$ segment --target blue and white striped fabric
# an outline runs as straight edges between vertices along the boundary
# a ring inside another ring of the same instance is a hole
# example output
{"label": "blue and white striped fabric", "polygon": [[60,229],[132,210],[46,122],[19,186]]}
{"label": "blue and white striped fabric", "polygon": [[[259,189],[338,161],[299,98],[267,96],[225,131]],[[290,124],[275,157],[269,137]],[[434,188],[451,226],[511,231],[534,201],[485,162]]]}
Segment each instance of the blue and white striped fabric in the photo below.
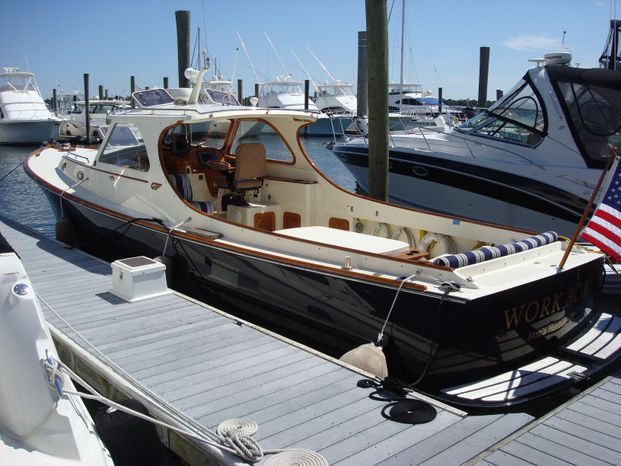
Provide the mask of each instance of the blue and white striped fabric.
{"label": "blue and white striped fabric", "polygon": [[192,187],[189,179],[187,175],[183,174],[169,174],[169,178],[173,187],[178,191],[181,196],[188,200],[192,200],[193,193],[192,192]]}
{"label": "blue and white striped fabric", "polygon": [[197,209],[202,211],[208,214],[213,214],[215,211],[215,206],[213,202],[209,201],[191,201],[190,204]]}
{"label": "blue and white striped fabric", "polygon": [[535,248],[555,241],[559,238],[556,232],[550,231],[535,236],[529,237],[515,243],[510,243],[493,246],[484,246],[478,249],[464,253],[455,254],[439,257],[433,260],[433,264],[452,268],[456,268],[520,252]]}
{"label": "blue and white striped fabric", "polygon": [[179,193],[183,197],[195,208],[209,214],[213,214],[215,211],[215,206],[213,202],[209,201],[193,201],[193,193],[191,184],[188,176],[184,174],[170,174],[169,177],[171,184]]}

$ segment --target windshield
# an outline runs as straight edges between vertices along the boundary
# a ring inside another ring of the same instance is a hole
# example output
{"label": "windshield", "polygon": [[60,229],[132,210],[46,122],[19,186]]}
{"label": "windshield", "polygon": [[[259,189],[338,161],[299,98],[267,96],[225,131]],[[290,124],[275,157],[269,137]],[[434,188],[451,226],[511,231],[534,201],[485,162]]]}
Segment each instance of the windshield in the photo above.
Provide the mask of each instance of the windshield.
{"label": "windshield", "polygon": [[510,142],[532,145],[539,143],[543,138],[546,123],[545,116],[539,97],[534,91],[530,84],[523,81],[517,88],[494,106],[482,112],[458,126],[456,129],[461,132],[504,140]]}
{"label": "windshield", "polygon": [[119,123],[114,126],[110,135],[99,157],[99,162],[115,165],[124,168],[129,168],[137,170],[148,171],[150,166],[144,141],[138,128],[131,124]]}
{"label": "windshield", "polygon": [[586,158],[588,164],[597,167],[603,166],[609,156],[611,147],[621,148],[621,96],[618,89],[596,85],[585,82],[581,83],[558,81],[557,85],[570,118],[572,129],[583,154]]}

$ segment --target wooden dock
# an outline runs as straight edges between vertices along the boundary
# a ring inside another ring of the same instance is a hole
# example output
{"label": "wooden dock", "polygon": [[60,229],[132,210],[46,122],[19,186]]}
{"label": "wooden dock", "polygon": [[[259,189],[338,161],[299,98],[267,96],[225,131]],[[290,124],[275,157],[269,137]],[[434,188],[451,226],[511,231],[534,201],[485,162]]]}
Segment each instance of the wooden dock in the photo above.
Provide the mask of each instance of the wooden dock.
{"label": "wooden dock", "polygon": [[480,466],[491,465],[587,465],[591,466],[617,465],[621,464],[621,372],[620,370],[551,412],[520,430],[481,455],[475,463]]}
{"label": "wooden dock", "polygon": [[[617,380],[611,380],[613,389],[601,387],[611,399],[598,408],[587,405],[575,410],[572,418],[533,423],[533,416],[521,413],[473,416],[431,400],[437,414],[432,422],[415,425],[395,422],[381,415],[388,403],[371,396],[372,389],[359,388],[356,383],[366,375],[333,359],[177,293],[130,303],[111,293],[112,277],[110,264],[71,249],[0,216],[0,231],[17,251],[42,302],[42,307],[64,362],[105,394],[115,399],[134,398],[146,405],[152,415],[172,424],[197,432],[216,428],[223,420],[239,418],[250,419],[259,425],[254,437],[264,450],[299,448],[317,452],[330,464],[352,465],[459,464],[470,462],[505,464],[503,457],[522,461],[512,455],[514,441],[529,449],[523,439],[539,435],[539,431],[556,429],[550,422],[567,423],[600,408],[619,426],[621,383]],[[161,428],[159,432],[164,443],[191,465],[242,462],[238,458]],[[592,431],[593,437],[608,435],[619,440],[619,427],[615,433]],[[267,454],[259,465],[276,457]],[[585,443],[591,437],[581,437]]]}

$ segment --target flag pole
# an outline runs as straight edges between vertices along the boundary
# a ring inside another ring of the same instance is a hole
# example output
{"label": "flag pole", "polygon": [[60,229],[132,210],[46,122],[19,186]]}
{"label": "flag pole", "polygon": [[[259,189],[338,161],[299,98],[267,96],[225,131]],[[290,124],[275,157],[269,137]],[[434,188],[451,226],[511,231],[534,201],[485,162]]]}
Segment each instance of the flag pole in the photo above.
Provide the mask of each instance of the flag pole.
{"label": "flag pole", "polygon": [[616,146],[611,149],[609,157],[588,203],[586,209],[585,209],[574,233],[567,247],[560,263],[557,269],[558,271],[562,270],[569,255],[580,233],[586,218],[592,207],[596,196],[600,189],[605,177],[617,155],[617,149]]}

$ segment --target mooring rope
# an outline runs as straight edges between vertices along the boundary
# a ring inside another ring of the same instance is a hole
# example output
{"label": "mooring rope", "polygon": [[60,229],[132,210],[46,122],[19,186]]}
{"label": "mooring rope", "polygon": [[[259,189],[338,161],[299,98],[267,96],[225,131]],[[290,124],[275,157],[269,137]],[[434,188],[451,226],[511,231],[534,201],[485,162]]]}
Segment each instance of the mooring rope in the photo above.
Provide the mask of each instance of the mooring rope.
{"label": "mooring rope", "polygon": [[[245,423],[249,425],[257,424],[250,420],[235,419],[223,421],[217,432],[211,430],[202,426],[196,433],[189,430],[180,428],[143,414],[104,397],[61,361],[57,361],[52,358],[43,362],[48,378],[48,382],[60,396],[67,394],[95,400],[124,412],[134,415],[146,421],[155,423],[199,441],[231,453],[249,462],[258,462],[266,455],[270,455],[297,450],[295,449],[275,449],[263,450],[255,439],[250,434],[244,435],[244,430],[249,431],[251,428],[241,429],[241,433],[230,427],[231,423],[238,425]],[[37,298],[68,328],[112,368],[122,374],[125,379],[132,379],[129,375],[86,339],[81,333],[70,324],[44,300],[38,293]],[[67,376],[83,386],[90,394],[65,390],[64,381]],[[56,375],[61,375],[61,390],[57,389]],[[160,400],[161,403],[167,404],[166,400]],[[155,400],[158,396],[152,395]]]}

